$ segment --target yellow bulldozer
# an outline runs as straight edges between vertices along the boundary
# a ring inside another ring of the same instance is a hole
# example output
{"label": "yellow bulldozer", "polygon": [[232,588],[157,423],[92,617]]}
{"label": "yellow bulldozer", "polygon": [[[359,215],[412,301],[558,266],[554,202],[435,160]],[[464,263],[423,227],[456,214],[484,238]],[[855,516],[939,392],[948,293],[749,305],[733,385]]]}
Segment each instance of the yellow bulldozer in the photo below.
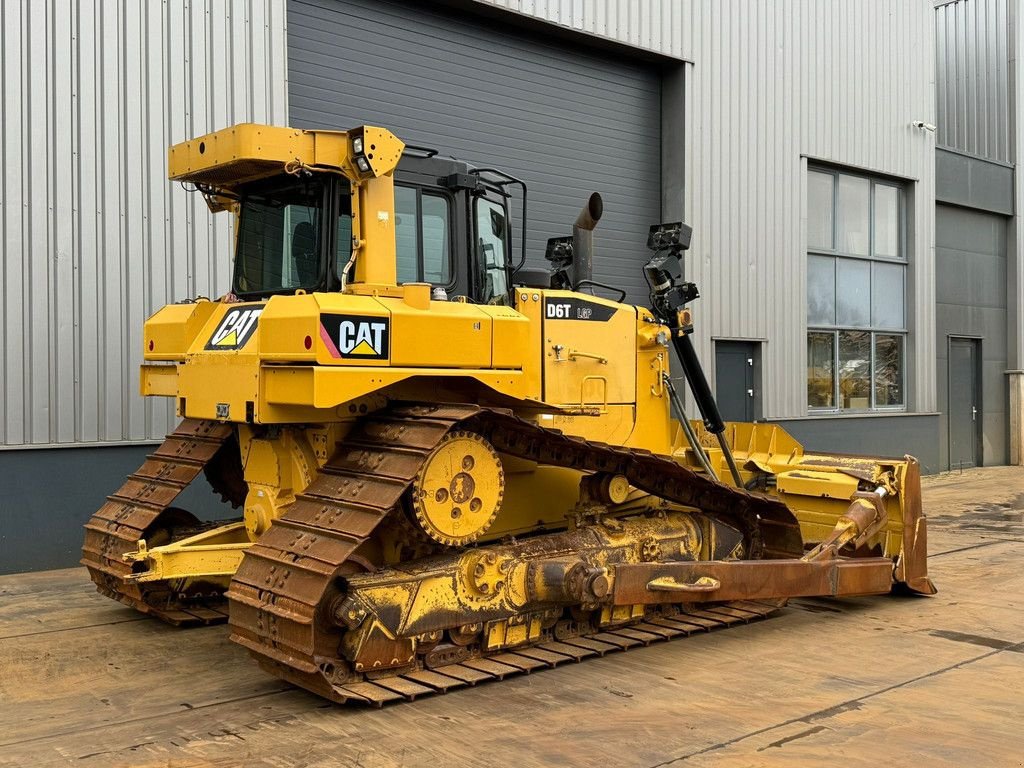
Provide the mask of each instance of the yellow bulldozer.
{"label": "yellow bulldozer", "polygon": [[[230,622],[231,633],[269,672],[336,702],[383,704],[767,616],[795,596],[870,595],[899,589],[931,594],[916,460],[811,454],[775,424],[723,423],[691,343],[696,286],[681,278],[691,230],[677,221],[650,227],[649,307],[624,303],[625,293],[592,280],[593,230],[603,211],[599,195],[589,198],[570,236],[549,241],[547,270],[525,267],[526,184],[496,169],[478,168],[404,143],[382,127],[327,131],[243,124],[176,145],[169,150],[169,175],[203,195],[212,210],[234,214],[236,239],[232,290],[217,301],[199,298],[163,307],[145,323],[141,394],[174,398],[181,424],[87,523],[82,560],[100,592],[175,625]],[[202,473],[236,516],[209,523],[174,505],[179,493]],[[684,410],[680,382],[685,381],[702,418],[689,420]],[[522,227],[511,224],[513,200],[522,209]],[[673,349],[683,376],[669,375]]]}

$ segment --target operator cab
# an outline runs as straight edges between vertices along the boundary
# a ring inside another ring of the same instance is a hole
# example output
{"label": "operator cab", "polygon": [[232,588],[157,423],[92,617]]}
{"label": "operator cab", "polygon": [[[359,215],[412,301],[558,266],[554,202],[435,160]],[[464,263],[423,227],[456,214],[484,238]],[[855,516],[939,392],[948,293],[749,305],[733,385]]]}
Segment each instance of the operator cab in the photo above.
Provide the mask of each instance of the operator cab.
{"label": "operator cab", "polygon": [[[471,169],[466,163],[437,156],[432,150],[406,150],[395,172],[395,229],[398,283],[427,282],[451,298],[463,296],[475,304],[509,304],[513,265],[508,186],[523,183],[496,171]],[[352,265],[351,188],[347,180],[335,174],[282,174],[238,188],[240,210],[232,291],[242,299],[256,299],[283,293],[341,290],[344,271]]]}

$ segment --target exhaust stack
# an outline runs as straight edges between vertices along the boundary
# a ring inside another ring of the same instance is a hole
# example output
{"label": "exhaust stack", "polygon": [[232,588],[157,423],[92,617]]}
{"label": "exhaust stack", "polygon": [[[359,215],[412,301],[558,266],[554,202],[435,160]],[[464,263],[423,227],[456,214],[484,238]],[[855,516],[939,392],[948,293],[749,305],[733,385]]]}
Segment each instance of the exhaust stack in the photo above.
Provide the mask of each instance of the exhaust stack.
{"label": "exhaust stack", "polygon": [[573,251],[572,282],[574,289],[582,280],[592,280],[593,264],[593,231],[603,214],[603,201],[601,195],[595,191],[589,198],[573,225]]}

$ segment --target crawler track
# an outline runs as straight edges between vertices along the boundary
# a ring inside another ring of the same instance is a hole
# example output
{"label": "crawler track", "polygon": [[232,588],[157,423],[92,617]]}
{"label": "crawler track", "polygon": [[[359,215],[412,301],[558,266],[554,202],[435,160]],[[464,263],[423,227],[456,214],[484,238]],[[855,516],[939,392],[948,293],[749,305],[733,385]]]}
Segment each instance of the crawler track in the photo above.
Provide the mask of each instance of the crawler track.
{"label": "crawler track", "polygon": [[483,434],[498,451],[545,464],[625,475],[633,486],[673,502],[697,508],[707,515],[725,515],[744,526],[754,557],[798,557],[802,547],[798,525],[789,510],[777,500],[716,483],[662,456],[591,442],[543,429],[505,412],[468,405],[398,406],[365,418],[297,500],[247,552],[229,588],[232,639],[247,647],[267,671],[336,702],[353,701],[378,705],[535,669],[767,615],[778,605],[743,604],[708,607],[685,615],[650,613],[633,625],[600,630],[585,623],[567,631],[568,621],[539,644],[486,654],[475,648],[440,646],[418,657],[416,667],[364,675],[351,673],[338,651],[343,632],[327,615],[338,593],[338,578],[353,567],[353,553],[397,505],[431,450],[456,426]]}
{"label": "crawler track", "polygon": [[782,603],[738,601],[681,610],[676,613],[653,611],[635,623],[542,642],[533,645],[471,658],[461,662],[401,672],[393,676],[349,682],[332,688],[337,700],[379,707],[388,702],[404,700],[408,701],[457,688],[554,667],[649,645],[656,642],[688,636],[765,618],[782,607]]}
{"label": "crawler track", "polygon": [[137,549],[140,538],[146,538],[150,544],[167,542],[148,540],[154,536],[174,540],[197,532],[204,527],[188,514],[171,506],[182,490],[191,483],[218,454],[233,435],[233,425],[187,418],[165,440],[87,522],[81,561],[100,593],[169,623],[180,626],[222,623],[227,620],[227,612],[221,592],[215,585],[204,585],[199,592],[184,593],[169,584],[147,585],[125,580],[132,572],[132,565],[123,560],[123,554]]}

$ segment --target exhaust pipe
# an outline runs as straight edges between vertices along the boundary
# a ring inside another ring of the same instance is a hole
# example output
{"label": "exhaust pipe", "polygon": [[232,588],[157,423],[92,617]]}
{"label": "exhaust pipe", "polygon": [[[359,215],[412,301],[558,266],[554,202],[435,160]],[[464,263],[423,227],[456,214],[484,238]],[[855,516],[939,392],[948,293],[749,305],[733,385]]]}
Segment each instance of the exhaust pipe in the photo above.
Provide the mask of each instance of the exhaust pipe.
{"label": "exhaust pipe", "polygon": [[572,283],[574,288],[584,280],[591,280],[593,271],[593,231],[601,217],[603,213],[603,201],[601,195],[595,191],[589,198],[573,225],[573,266]]}

